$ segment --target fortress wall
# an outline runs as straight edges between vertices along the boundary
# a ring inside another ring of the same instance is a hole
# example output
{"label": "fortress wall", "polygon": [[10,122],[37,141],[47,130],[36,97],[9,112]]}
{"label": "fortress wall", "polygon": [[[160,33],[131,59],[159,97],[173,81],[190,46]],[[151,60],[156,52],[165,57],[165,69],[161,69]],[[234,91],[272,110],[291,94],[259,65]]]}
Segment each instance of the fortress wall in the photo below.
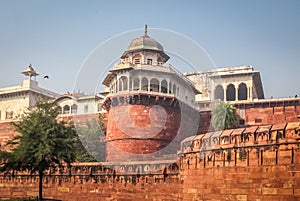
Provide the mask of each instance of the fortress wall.
{"label": "fortress wall", "polygon": [[[267,149],[253,148],[248,149],[246,156],[241,157],[241,153],[233,148],[228,150],[223,154],[218,149],[211,152],[207,152],[205,157],[200,159],[198,154],[188,154],[181,159],[181,163],[180,176],[183,181],[183,189],[182,194],[183,200],[208,200],[221,201],[225,200],[236,201],[272,201],[287,200],[292,201],[300,200],[300,150],[298,145],[283,145],[274,150],[272,146]],[[227,157],[229,152],[232,157]]]}
{"label": "fortress wall", "polygon": [[1,122],[0,125],[0,144],[2,148],[8,141],[9,140],[11,139],[18,134],[15,130],[12,124],[12,122]]}
{"label": "fortress wall", "polygon": [[[76,179],[66,176],[62,177],[56,176],[52,176],[50,179],[44,178],[44,188],[43,190],[45,198],[53,198],[65,201],[88,201],[123,200],[141,200],[145,201],[160,200],[181,200],[180,188],[178,187],[180,184],[179,180],[175,178],[166,178],[164,182],[162,177],[156,176],[158,177],[148,176],[146,177],[142,176],[134,181],[128,181],[122,180],[119,176],[114,179],[111,177],[107,177],[103,183],[87,176],[76,176]],[[0,199],[15,198],[19,197],[32,198],[36,197],[38,194],[38,178],[28,177],[31,179],[21,179],[21,177],[9,178],[0,177]]]}
{"label": "fortress wall", "polygon": [[273,100],[270,99],[269,102],[265,101],[266,102],[256,102],[240,103],[236,103],[235,106],[237,109],[237,113],[241,118],[245,120],[245,125],[259,125],[274,124],[285,123],[294,121],[298,121],[297,117],[300,113],[300,105],[298,99],[296,100],[293,99]]}
{"label": "fortress wall", "polygon": [[[179,175],[167,171],[166,175],[161,173],[140,175],[132,174],[132,175],[116,173],[116,175],[109,173],[102,175],[90,174],[84,171],[88,169],[84,168],[85,164],[76,164],[82,169],[81,174],[76,174],[70,176],[65,174],[59,175],[53,175],[44,178],[44,196],[48,198],[60,199],[64,201],[95,200],[182,200],[186,201],[195,200],[218,201],[230,200],[231,201],[295,201],[300,200],[300,150],[298,144],[292,144],[286,145],[264,147],[260,146],[249,148],[245,156],[241,149],[230,148],[223,152],[219,149],[198,153],[188,153],[179,159]],[[35,197],[38,192],[37,184],[39,179],[35,176],[6,176],[2,175],[0,178],[0,198],[3,199],[10,197]]]}

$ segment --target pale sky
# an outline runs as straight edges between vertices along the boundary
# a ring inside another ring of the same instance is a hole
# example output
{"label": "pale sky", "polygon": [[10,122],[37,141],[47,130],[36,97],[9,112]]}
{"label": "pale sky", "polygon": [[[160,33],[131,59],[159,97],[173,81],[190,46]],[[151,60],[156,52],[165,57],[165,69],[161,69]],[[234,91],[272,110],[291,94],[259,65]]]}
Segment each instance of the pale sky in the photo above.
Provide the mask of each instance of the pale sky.
{"label": "pale sky", "polygon": [[[213,60],[217,67],[229,67],[245,65],[251,65],[256,70],[261,72],[262,81],[266,98],[272,97],[286,97],[300,95],[299,79],[300,69],[300,1],[272,1],[262,0],[250,1],[225,1],[218,0],[202,1],[198,0],[192,1],[161,0],[143,1],[123,1],[119,0],[101,1],[67,0],[42,1],[0,0],[0,64],[1,68],[0,87],[20,85],[23,78],[20,72],[26,68],[30,63],[41,75],[38,81],[41,86],[59,93],[65,93],[73,90],[75,80],[80,68],[87,57],[97,46],[110,38],[122,33],[143,28],[146,23],[149,28],[149,33],[151,37],[151,28],[158,28],[170,30],[184,35],[190,38],[200,45],[209,55]],[[48,75],[50,80],[42,79],[42,75]],[[134,37],[138,37],[144,33],[139,34]]]}

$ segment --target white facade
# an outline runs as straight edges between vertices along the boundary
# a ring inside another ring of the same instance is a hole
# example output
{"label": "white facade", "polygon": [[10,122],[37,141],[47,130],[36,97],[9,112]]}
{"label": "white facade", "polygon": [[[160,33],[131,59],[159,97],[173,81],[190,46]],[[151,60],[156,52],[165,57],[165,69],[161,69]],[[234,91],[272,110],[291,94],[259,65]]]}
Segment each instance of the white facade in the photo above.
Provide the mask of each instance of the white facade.
{"label": "white facade", "polygon": [[101,107],[102,101],[101,103],[101,98],[100,98],[96,96],[88,96],[81,94],[80,95],[76,94],[66,94],[68,95],[63,95],[56,99],[55,102],[57,103],[59,111],[60,111],[60,116],[78,115],[91,114],[102,112],[103,109]]}
{"label": "white facade", "polygon": [[[39,87],[37,81],[31,79],[32,75],[34,78],[37,74],[30,65],[23,73],[26,77],[22,85],[3,88],[0,89],[0,121],[10,121],[18,119],[24,112],[28,108],[35,105],[37,101],[49,100],[54,99],[59,96],[58,94],[48,90]],[[28,72],[33,73],[35,74],[28,74]]]}
{"label": "white facade", "polygon": [[200,72],[192,73],[185,73],[186,77],[193,81],[197,89],[201,90],[202,94],[196,96],[196,101],[200,102],[220,100],[223,101],[239,101],[244,100],[251,101],[257,99],[264,99],[263,89],[259,72],[254,70],[252,66],[238,66],[240,67],[222,68],[218,68]]}

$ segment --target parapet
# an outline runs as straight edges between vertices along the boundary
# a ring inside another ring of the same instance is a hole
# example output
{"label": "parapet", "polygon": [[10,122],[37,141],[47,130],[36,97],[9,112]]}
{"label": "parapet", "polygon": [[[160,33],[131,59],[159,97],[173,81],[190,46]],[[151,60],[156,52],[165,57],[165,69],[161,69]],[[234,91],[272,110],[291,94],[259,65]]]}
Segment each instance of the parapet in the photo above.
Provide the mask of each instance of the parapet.
{"label": "parapet", "polygon": [[217,149],[242,148],[241,147],[248,148],[246,147],[260,146],[273,145],[284,144],[297,143],[300,139],[300,122],[292,122],[288,123],[285,123],[269,125],[253,126],[242,128],[232,129],[220,131],[211,132],[204,134],[189,137],[185,139],[181,142],[181,148],[179,154],[189,153],[203,151],[211,151]]}

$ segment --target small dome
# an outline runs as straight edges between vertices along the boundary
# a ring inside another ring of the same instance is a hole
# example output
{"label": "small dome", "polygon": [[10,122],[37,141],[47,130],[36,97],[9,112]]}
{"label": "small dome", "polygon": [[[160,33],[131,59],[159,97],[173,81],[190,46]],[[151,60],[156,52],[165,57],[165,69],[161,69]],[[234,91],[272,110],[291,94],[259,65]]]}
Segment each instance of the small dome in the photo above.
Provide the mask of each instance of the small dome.
{"label": "small dome", "polygon": [[24,74],[26,76],[31,76],[29,77],[34,76],[40,75],[33,69],[33,67],[31,65],[31,63],[26,69],[26,70],[21,73]]}
{"label": "small dome", "polygon": [[144,35],[144,36],[137,38],[133,40],[132,41],[129,46],[128,51],[139,50],[143,49],[148,50],[163,51],[163,49],[162,45],[155,40],[156,39],[151,38],[147,35]]}
{"label": "small dome", "polygon": [[137,52],[143,50],[153,51],[158,52],[160,56],[161,62],[165,63],[170,57],[165,53],[162,45],[154,39],[149,37],[147,33],[147,24],[145,27],[144,35],[131,41],[131,42],[127,50],[122,54],[121,58],[123,59],[127,57],[128,55],[128,54]]}

